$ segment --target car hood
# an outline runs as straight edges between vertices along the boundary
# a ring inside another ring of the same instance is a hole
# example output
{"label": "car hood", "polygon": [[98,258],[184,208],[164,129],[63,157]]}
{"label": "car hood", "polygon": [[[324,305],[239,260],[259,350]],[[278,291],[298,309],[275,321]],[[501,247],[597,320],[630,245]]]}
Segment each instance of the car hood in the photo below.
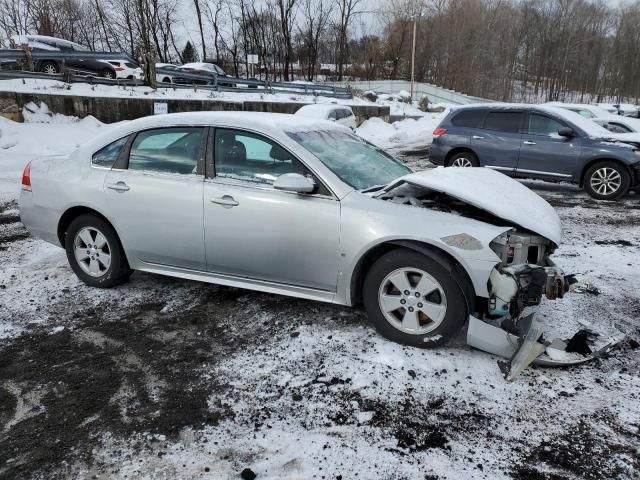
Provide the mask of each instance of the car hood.
{"label": "car hood", "polygon": [[554,208],[542,198],[525,186],[501,173],[485,168],[449,168],[440,167],[400,177],[388,185],[375,196],[380,196],[402,183],[406,183],[427,188],[445,194],[481,209],[512,224],[531,231],[546,238],[559,245],[562,237],[560,220]]}

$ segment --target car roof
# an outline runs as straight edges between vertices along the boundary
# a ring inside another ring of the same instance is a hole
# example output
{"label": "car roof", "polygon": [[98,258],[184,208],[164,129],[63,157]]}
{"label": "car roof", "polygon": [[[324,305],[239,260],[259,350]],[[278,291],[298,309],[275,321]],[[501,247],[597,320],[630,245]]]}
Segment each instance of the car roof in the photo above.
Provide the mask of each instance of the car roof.
{"label": "car roof", "polygon": [[573,111],[563,107],[558,104],[536,104],[514,103],[502,103],[497,102],[491,103],[469,104],[457,107],[452,111],[457,112],[462,110],[478,108],[498,110],[531,110],[556,116],[571,123],[577,127],[590,137],[595,138],[599,138],[606,137],[611,134],[603,127]]}
{"label": "car roof", "polygon": [[348,128],[337,123],[315,118],[279,113],[233,111],[205,111],[201,112],[189,112],[147,116],[115,125],[106,132],[85,144],[81,148],[94,152],[111,142],[135,132],[143,130],[176,126],[222,126],[230,128],[253,130],[266,135],[281,138],[286,136],[287,132],[294,132],[324,130],[333,130],[351,132]]}

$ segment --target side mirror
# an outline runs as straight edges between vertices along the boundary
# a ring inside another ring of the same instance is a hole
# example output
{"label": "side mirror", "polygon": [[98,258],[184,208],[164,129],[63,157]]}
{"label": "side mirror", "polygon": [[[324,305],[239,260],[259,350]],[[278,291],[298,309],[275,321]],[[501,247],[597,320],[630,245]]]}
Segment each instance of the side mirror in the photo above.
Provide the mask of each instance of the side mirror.
{"label": "side mirror", "polygon": [[567,127],[563,127],[558,130],[558,135],[569,138],[574,136],[574,132],[572,128]]}
{"label": "side mirror", "polygon": [[297,173],[287,173],[279,176],[273,184],[274,189],[290,192],[301,193],[313,193],[316,188],[316,184],[312,179]]}

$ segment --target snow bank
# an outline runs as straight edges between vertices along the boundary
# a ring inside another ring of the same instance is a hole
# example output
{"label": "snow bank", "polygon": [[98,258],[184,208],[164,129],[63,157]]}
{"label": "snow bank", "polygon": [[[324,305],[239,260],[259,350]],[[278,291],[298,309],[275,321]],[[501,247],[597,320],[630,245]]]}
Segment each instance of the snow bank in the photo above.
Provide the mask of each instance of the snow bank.
{"label": "snow bank", "polygon": [[45,103],[38,105],[29,102],[23,111],[25,123],[18,123],[0,117],[0,203],[17,198],[19,190],[19,181],[25,165],[33,158],[44,155],[66,154],[72,151],[80,145],[104,131],[107,126],[91,116],[81,119],[51,113]]}
{"label": "snow bank", "polygon": [[357,130],[358,135],[382,148],[392,148],[402,146],[410,147],[413,145],[426,145],[432,142],[432,132],[448,112],[434,114],[426,114],[418,120],[411,119],[407,119],[390,124],[385,122],[379,118],[372,118],[364,122]]}

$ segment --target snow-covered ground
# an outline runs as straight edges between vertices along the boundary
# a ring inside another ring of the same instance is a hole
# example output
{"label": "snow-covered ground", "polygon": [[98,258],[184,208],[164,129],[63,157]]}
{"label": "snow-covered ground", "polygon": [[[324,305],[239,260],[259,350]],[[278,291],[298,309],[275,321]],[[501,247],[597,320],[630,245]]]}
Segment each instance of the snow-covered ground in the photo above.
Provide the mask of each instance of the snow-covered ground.
{"label": "snow-covered ground", "polygon": [[[63,250],[28,236],[19,222],[16,200],[21,169],[30,157],[45,152],[64,152],[108,127],[92,119],[77,121],[55,117],[52,123],[17,124],[0,120],[0,403],[0,478],[146,478],[150,479],[239,478],[242,470],[249,467],[261,479],[586,479],[639,479],[640,392],[640,349],[631,341],[611,357],[566,370],[530,368],[514,383],[505,383],[493,356],[468,348],[461,336],[442,349],[420,350],[392,344],[375,333],[360,310],[135,272],[128,284],[107,291],[84,286],[69,269]],[[640,200],[636,193],[620,202],[594,202],[571,185],[525,182],[556,207],[564,224],[564,243],[555,255],[557,264],[598,286],[600,294],[572,293],[562,300],[544,303],[541,310],[549,330],[568,336],[583,324],[604,332],[621,329],[637,339],[640,327]],[[431,132],[437,121],[433,118],[388,126],[370,120],[358,132],[395,149]],[[425,166],[424,157],[406,157],[408,164]],[[28,120],[53,120],[41,110]],[[398,131],[408,136],[394,139]]]}

